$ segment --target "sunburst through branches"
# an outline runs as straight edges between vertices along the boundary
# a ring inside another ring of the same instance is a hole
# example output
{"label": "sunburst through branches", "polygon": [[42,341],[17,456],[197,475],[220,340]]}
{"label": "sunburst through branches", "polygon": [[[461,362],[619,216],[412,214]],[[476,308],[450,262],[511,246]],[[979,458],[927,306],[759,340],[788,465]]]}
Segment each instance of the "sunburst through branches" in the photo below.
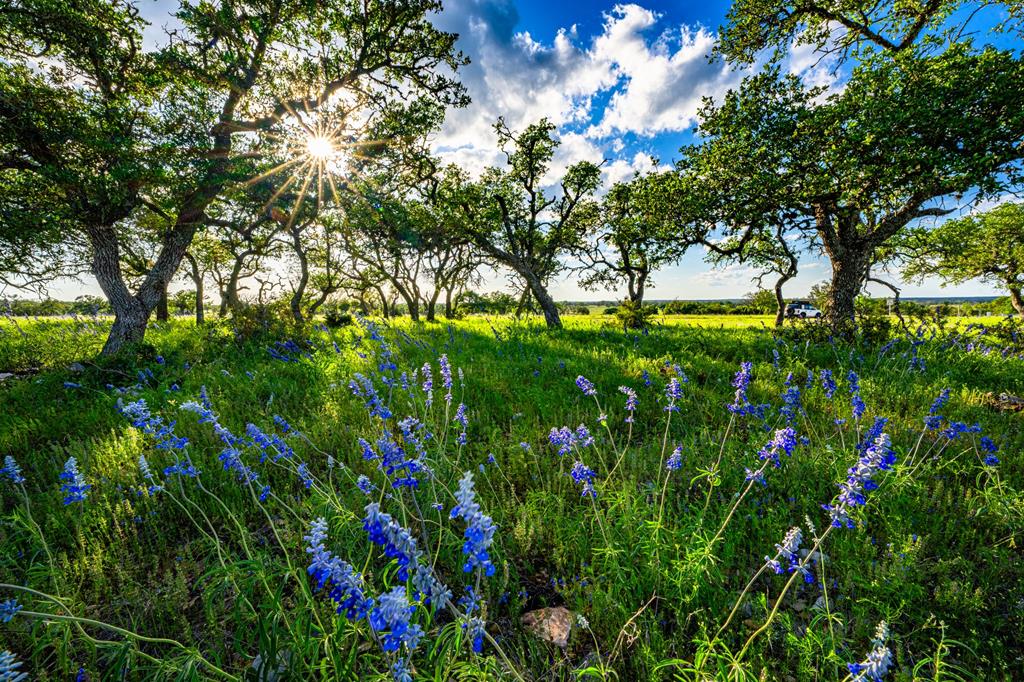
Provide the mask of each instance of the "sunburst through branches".
{"label": "sunburst through branches", "polygon": [[[290,114],[281,132],[267,136],[273,158],[282,160],[271,168],[248,180],[246,184],[251,185],[267,180],[280,178],[281,182],[264,207],[278,220],[286,220],[289,229],[307,200],[314,198],[318,212],[329,199],[339,204],[339,186],[344,187],[351,175],[356,172],[360,158],[359,148],[366,145],[366,141],[359,141],[356,132],[348,129],[343,124],[344,120],[336,121],[329,115],[289,110]],[[285,198],[292,208],[288,212],[274,205]]]}

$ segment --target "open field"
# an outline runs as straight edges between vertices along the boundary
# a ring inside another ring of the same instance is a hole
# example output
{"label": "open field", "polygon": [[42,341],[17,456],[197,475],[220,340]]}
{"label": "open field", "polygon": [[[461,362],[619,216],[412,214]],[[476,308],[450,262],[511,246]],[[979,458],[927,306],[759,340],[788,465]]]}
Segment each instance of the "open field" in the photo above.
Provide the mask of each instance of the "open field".
{"label": "open field", "polygon": [[[117,361],[90,362],[103,342],[104,321],[0,321],[0,371],[41,370],[0,384],[0,456],[12,456],[26,480],[0,477],[0,601],[16,597],[21,607],[1,633],[35,680],[68,680],[81,668],[92,679],[258,679],[384,679],[400,664],[418,679],[842,679],[867,653],[879,621],[888,623],[895,679],[1019,679],[1024,666],[1024,493],[1024,416],[998,400],[998,394],[1024,395],[1022,347],[972,327],[900,337],[889,343],[848,345],[777,339],[761,328],[769,316],[676,317],[647,333],[618,330],[608,316],[567,316],[565,329],[550,333],[536,324],[478,317],[450,324],[368,323],[238,340],[226,323],[153,325],[140,352]],[[564,649],[545,641],[521,623],[524,613],[558,605],[573,612],[573,629]],[[358,582],[311,564],[311,523],[322,516],[327,524],[321,550],[353,566]],[[372,631],[359,606],[393,599],[395,588],[417,608]],[[418,646],[388,648],[404,617],[423,630]],[[800,546],[777,548],[792,527],[800,527]],[[474,501],[495,526],[492,545],[486,520],[466,512]],[[752,362],[749,385],[733,379],[743,362]],[[72,456],[82,480],[59,478]],[[366,509],[371,502],[394,519],[391,527]],[[438,595],[438,580],[452,592],[450,609]],[[635,412],[619,386],[636,390]],[[449,401],[444,368],[453,366]],[[853,495],[836,498],[844,481]]]}

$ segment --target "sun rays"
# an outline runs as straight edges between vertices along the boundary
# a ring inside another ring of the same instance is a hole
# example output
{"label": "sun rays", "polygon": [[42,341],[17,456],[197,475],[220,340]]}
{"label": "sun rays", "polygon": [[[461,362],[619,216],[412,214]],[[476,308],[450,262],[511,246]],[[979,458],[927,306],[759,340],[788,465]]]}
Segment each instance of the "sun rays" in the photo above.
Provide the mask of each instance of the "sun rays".
{"label": "sun rays", "polygon": [[[347,126],[345,117],[290,109],[281,131],[265,136],[266,156],[280,162],[247,180],[245,184],[249,186],[269,180],[280,182],[264,206],[264,211],[271,211],[277,220],[285,221],[287,230],[291,228],[307,201],[316,200],[315,212],[319,212],[330,201],[340,205],[339,188],[344,188],[358,172],[364,158],[360,153],[361,148],[380,143],[359,139],[358,130]],[[288,205],[287,210],[276,205],[279,201]]]}

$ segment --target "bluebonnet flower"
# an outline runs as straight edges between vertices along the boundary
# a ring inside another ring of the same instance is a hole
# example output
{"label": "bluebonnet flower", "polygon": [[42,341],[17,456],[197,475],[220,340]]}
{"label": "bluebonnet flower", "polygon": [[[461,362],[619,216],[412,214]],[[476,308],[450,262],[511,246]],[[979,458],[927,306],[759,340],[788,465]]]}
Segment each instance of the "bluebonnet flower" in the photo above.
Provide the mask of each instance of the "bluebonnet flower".
{"label": "bluebonnet flower", "polygon": [[581,424],[575,431],[565,426],[558,428],[552,428],[549,434],[549,442],[558,448],[559,457],[569,454],[573,447],[586,447],[593,444],[593,439],[586,427]]}
{"label": "bluebonnet flower", "polygon": [[625,408],[628,414],[624,421],[626,423],[634,423],[634,413],[638,405],[638,398],[635,390],[626,386],[620,386],[618,390],[626,396],[626,403]]}
{"label": "bluebonnet flower", "polygon": [[0,654],[0,682],[21,682],[29,677],[27,673],[18,671],[23,662],[17,660],[16,656],[8,650],[3,650]]}
{"label": "bluebonnet flower", "polygon": [[308,489],[312,486],[313,480],[312,476],[305,462],[300,462],[297,468],[297,473],[303,484],[304,488]]}
{"label": "bluebonnet flower", "polygon": [[212,410],[212,404],[208,396],[207,390],[205,385],[201,385],[199,396],[201,406],[207,410]]}
{"label": "bluebonnet flower", "polygon": [[783,404],[779,411],[781,415],[785,418],[787,425],[791,426],[796,420],[797,416],[803,412],[799,387],[791,383],[791,379],[792,375],[790,374],[786,381],[788,387],[782,397]]}
{"label": "bluebonnet flower", "polygon": [[484,620],[478,617],[469,617],[461,626],[471,638],[473,652],[480,654],[482,651],[485,629],[485,624]]}
{"label": "bluebonnet flower", "polygon": [[362,453],[363,459],[369,461],[376,460],[378,456],[371,445],[364,438],[359,438],[358,441]]}
{"label": "bluebonnet flower", "polygon": [[468,419],[466,415],[466,407],[464,403],[460,403],[458,406],[455,414],[453,420],[462,427],[457,440],[458,445],[465,445],[467,441],[467,436],[466,431],[468,424]]}
{"label": "bluebonnet flower", "polygon": [[86,483],[84,478],[79,471],[75,457],[69,457],[60,476],[61,480],[66,481],[61,486],[61,492],[66,493],[63,502],[65,506],[69,505],[76,502],[84,502],[87,498],[87,492],[92,486]]}
{"label": "bluebonnet flower", "polygon": [[888,672],[892,664],[892,655],[890,649],[885,645],[888,637],[888,628],[884,621],[879,625],[872,643],[873,648],[865,660],[859,663],[848,663],[847,667],[852,678],[852,682],[879,682]]}
{"label": "bluebonnet flower", "polygon": [[[683,383],[689,383],[689,378],[682,369],[680,365],[676,364],[672,364],[671,366],[675,374],[679,379]],[[668,363],[665,364],[668,365]]]}
{"label": "bluebonnet flower", "polygon": [[775,545],[777,552],[775,558],[765,557],[766,565],[770,568],[777,574],[783,574],[784,568],[778,559],[781,558],[791,562],[798,559],[797,555],[802,539],[802,533],[799,527],[793,527],[787,533],[784,538],[782,543]]}
{"label": "bluebonnet flower", "polygon": [[88,682],[89,680],[88,676],[84,668],[80,666],[76,674],[75,678],[75,682]]}
{"label": "bluebonnet flower", "polygon": [[683,397],[682,388],[678,378],[672,376],[666,386],[665,391],[665,396],[669,399],[669,404],[663,409],[666,411],[678,411],[678,407],[675,403]]}
{"label": "bluebonnet flower", "polygon": [[415,540],[409,532],[399,524],[387,513],[381,512],[377,503],[370,503],[365,508],[364,529],[368,534],[370,541],[384,548],[385,554],[388,558],[395,559],[398,564],[397,579],[403,582],[409,579],[409,571],[416,563],[420,554]]}
{"label": "bluebonnet flower", "polygon": [[758,458],[763,461],[770,462],[777,468],[781,467],[780,455],[792,456],[792,453],[797,444],[796,432],[790,426],[776,431],[773,437],[758,453]]}
{"label": "bluebonnet flower", "polygon": [[728,406],[729,411],[735,414],[740,415],[746,414],[749,403],[747,393],[752,376],[752,362],[742,362],[739,371],[735,374],[731,385],[736,389],[732,405]]}
{"label": "bluebonnet flower", "polygon": [[165,468],[163,473],[166,477],[170,477],[176,475],[195,478],[201,473],[191,462],[188,456],[183,460],[176,460],[174,464]]}
{"label": "bluebonnet flower", "polygon": [[672,453],[666,462],[666,469],[669,471],[678,471],[682,466],[682,446],[676,446]]}
{"label": "bluebonnet flower", "polygon": [[[415,457],[408,457],[406,451],[394,440],[390,431],[385,430],[377,442],[377,446],[381,454],[381,458],[378,467],[384,471],[389,478],[394,477],[392,481],[392,487],[397,488],[404,486],[412,488],[418,487],[418,480],[415,475],[425,469],[419,455]],[[403,421],[406,425],[402,427],[407,439],[412,432],[408,422]],[[405,472],[404,476],[394,476]]]}
{"label": "bluebonnet flower", "polygon": [[275,414],[273,417],[274,424],[275,423],[281,431],[281,432],[286,434],[292,432],[292,427],[285,419],[280,416]]}
{"label": "bluebonnet flower", "polygon": [[523,451],[529,451],[532,449],[530,444],[524,441],[519,443],[520,446]]}
{"label": "bluebonnet flower", "polygon": [[392,676],[395,682],[412,682],[413,679],[408,660],[405,658],[400,658],[391,665]]}
{"label": "bluebonnet flower", "polygon": [[447,404],[450,404],[452,400],[452,387],[453,383],[451,366],[448,359],[447,355],[443,353],[438,360],[439,364],[442,386],[446,392],[444,397]]}
{"label": "bluebonnet flower", "polygon": [[222,464],[225,471],[233,471],[238,481],[246,483],[253,482],[258,479],[258,473],[246,465],[241,457],[242,453],[239,449],[231,445],[229,445],[222,450],[218,457]]}
{"label": "bluebonnet flower", "polygon": [[409,623],[410,617],[416,608],[409,605],[406,589],[402,587],[395,587],[391,591],[380,596],[377,604],[369,614],[369,621],[371,626],[381,637],[382,648],[387,652],[397,652],[403,645],[410,651],[415,649],[424,633],[419,625]]}
{"label": "bluebonnet flower", "polygon": [[[791,572],[799,572],[806,583],[814,583],[814,577],[810,570],[801,561],[798,553],[802,540],[802,533],[799,527],[793,527],[786,534],[781,544],[775,544],[776,552],[775,558],[765,557],[766,565],[779,575],[785,571]],[[785,569],[779,559],[785,560],[786,564]]]}
{"label": "bluebonnet flower", "polygon": [[426,397],[425,402],[425,407],[428,408],[432,405],[433,397],[433,385],[432,368],[429,362],[424,364],[421,371],[422,371],[423,380],[421,386],[422,390]]}
{"label": "bluebonnet flower", "polygon": [[891,442],[888,434],[882,433],[875,440],[864,452],[856,464],[848,470],[847,480],[839,486],[840,492],[835,505],[823,505],[824,510],[829,511],[833,526],[839,527],[855,528],[855,524],[848,514],[851,509],[866,503],[865,493],[878,487],[873,477],[881,470],[890,470],[896,459],[891,448]]}
{"label": "bluebonnet flower", "polygon": [[596,492],[593,486],[593,481],[596,475],[595,471],[588,467],[581,461],[577,460],[570,471],[570,475],[577,484],[582,486],[581,497],[591,496],[592,498],[596,498]]}
{"label": "bluebonnet flower", "polygon": [[271,438],[258,427],[254,424],[250,423],[246,427],[246,434],[251,440],[253,445],[257,447],[264,453],[273,446]]}
{"label": "bluebonnet flower", "polygon": [[22,473],[19,465],[11,455],[6,455],[4,461],[4,466],[0,470],[0,478],[7,477],[13,484],[21,484],[26,480]]}
{"label": "bluebonnet flower", "polygon": [[950,388],[943,388],[940,392],[930,408],[928,416],[927,415],[924,420],[927,430],[937,430],[941,425],[943,418],[939,413],[948,401],[950,396]]}
{"label": "bluebonnet flower", "polygon": [[158,365],[162,365],[165,364],[165,360],[162,355],[158,355],[155,360]]}
{"label": "bluebonnet flower", "polygon": [[584,395],[589,397],[596,396],[596,389],[594,384],[582,375],[578,375],[575,382],[577,387],[581,390]]}
{"label": "bluebonnet flower", "polygon": [[464,572],[469,572],[478,567],[488,576],[493,576],[495,568],[489,557],[489,550],[496,528],[491,518],[483,514],[476,500],[472,472],[466,471],[454,496],[458,503],[450,512],[450,518],[462,517],[467,526],[464,534],[465,542],[462,550],[467,558],[463,568]]}
{"label": "bluebonnet flower", "polygon": [[969,425],[963,422],[951,422],[949,426],[941,432],[943,436],[950,440],[954,440],[964,433],[980,433],[981,429],[980,424]]}
{"label": "bluebonnet flower", "polygon": [[908,365],[909,370],[924,373],[926,369],[926,365],[923,359],[920,357],[919,352],[918,344],[913,344],[911,350],[911,354]]}
{"label": "bluebonnet flower", "polygon": [[481,605],[480,600],[474,589],[473,585],[468,585],[465,590],[466,594],[458,599],[458,606],[462,608],[467,616],[481,610]]}
{"label": "bluebonnet flower", "polygon": [[773,357],[773,365],[776,370],[780,370],[780,355],[777,349],[772,349]]}
{"label": "bluebonnet flower", "polygon": [[826,398],[831,400],[838,388],[831,370],[825,369],[821,369],[819,377],[820,375],[821,384],[825,394]]}
{"label": "bluebonnet flower", "polygon": [[159,449],[179,449],[185,447],[188,442],[187,438],[179,437],[174,434],[175,421],[165,424],[161,417],[152,415],[144,399],[140,399],[132,403],[124,404],[119,398],[117,409],[130,420],[133,426],[154,437],[157,442],[155,446]]}
{"label": "bluebonnet flower", "polygon": [[360,475],[357,479],[356,484],[360,491],[369,496],[376,488],[366,475]]}
{"label": "bluebonnet flower", "polygon": [[371,416],[377,416],[384,420],[390,419],[392,414],[388,407],[384,404],[377,392],[372,380],[362,374],[356,373],[353,380],[349,381],[349,387],[353,395],[363,399],[366,407]]}
{"label": "bluebonnet flower", "polygon": [[450,602],[452,595],[451,591],[442,583],[438,580],[429,566],[422,562],[417,562],[412,578],[413,584],[417,594],[425,604],[432,606],[435,610],[442,608]]}
{"label": "bluebonnet flower", "polygon": [[16,600],[12,598],[0,603],[0,622],[5,623],[10,622],[16,613],[22,609],[22,606]]}
{"label": "bluebonnet flower", "polygon": [[861,397],[859,392],[853,394],[851,398],[852,415],[856,421],[862,417],[866,410],[866,406]]}
{"label": "bluebonnet flower", "polygon": [[645,386],[651,386],[652,383],[649,372],[645,368],[642,372],[642,380]]}
{"label": "bluebonnet flower", "polygon": [[995,454],[998,452],[999,448],[992,439],[986,436],[980,437],[979,445],[981,449],[987,453],[984,459],[984,464],[987,466],[995,466],[1001,462]]}
{"label": "bluebonnet flower", "polygon": [[859,378],[856,372],[850,369],[847,374],[847,378],[849,385],[849,393],[852,394],[858,393],[860,390]]}
{"label": "bluebonnet flower", "polygon": [[138,462],[140,472],[144,480],[149,482],[147,489],[150,495],[154,495],[156,493],[164,490],[163,486],[157,482],[147,460],[144,455],[140,455]]}
{"label": "bluebonnet flower", "polygon": [[326,586],[330,588],[329,596],[337,605],[337,612],[342,613],[350,620],[357,620],[365,617],[373,605],[373,600],[366,597],[361,586],[361,577],[350,564],[331,554],[324,545],[327,535],[327,522],[322,516],[312,523],[309,535],[304,537],[308,544],[306,550],[311,556],[311,562],[307,570],[316,582],[316,589],[322,589]]}
{"label": "bluebonnet flower", "polygon": [[877,439],[880,436],[888,422],[888,418],[876,417],[873,423],[865,432],[860,442],[857,446],[857,450],[862,453],[866,451]]}
{"label": "bluebonnet flower", "polygon": [[63,382],[63,387],[67,389],[78,389],[82,387],[81,384],[69,381]]}
{"label": "bluebonnet flower", "polygon": [[261,489],[258,495],[258,500],[261,502],[265,502],[269,497],[271,493],[271,487],[268,485],[264,485]]}
{"label": "bluebonnet flower", "polygon": [[216,422],[216,417],[212,411],[212,406],[210,406],[208,399],[205,398],[205,386],[200,395],[201,399],[199,403],[192,401],[187,401],[180,406],[180,409],[192,412],[198,415],[198,422],[199,424]]}

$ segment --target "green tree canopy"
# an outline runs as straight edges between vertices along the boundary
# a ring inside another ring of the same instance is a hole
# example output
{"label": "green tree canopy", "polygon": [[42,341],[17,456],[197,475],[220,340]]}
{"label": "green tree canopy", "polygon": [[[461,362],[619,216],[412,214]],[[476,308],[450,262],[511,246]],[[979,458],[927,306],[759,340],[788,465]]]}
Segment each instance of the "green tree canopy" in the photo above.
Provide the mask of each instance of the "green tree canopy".
{"label": "green tree canopy", "polygon": [[680,171],[691,178],[689,185],[701,208],[693,213],[742,245],[756,233],[779,225],[804,237],[804,246],[822,251],[831,260],[833,275],[828,312],[834,324],[853,319],[854,301],[865,280],[876,251],[916,219],[949,213],[940,202],[972,192],[977,197],[993,196],[1019,183],[1024,131],[1024,68],[1015,54],[990,48],[974,52],[965,43],[933,56],[878,57],[855,67],[843,90],[827,95],[773,69],[748,78],[717,107],[708,104],[701,113],[700,129],[706,141],[683,150]]}
{"label": "green tree canopy", "polygon": [[[143,41],[137,0],[16,0],[0,10],[0,150],[0,252],[31,255],[40,251],[83,246],[92,270],[117,316],[105,352],[142,337],[148,316],[164,293],[197,230],[206,225],[208,208],[226,188],[265,170],[265,159],[290,119],[328,105],[341,106],[347,125],[368,129],[374,120],[411,110],[406,103],[425,99],[442,106],[464,104],[464,90],[450,76],[465,60],[454,50],[455,35],[436,30],[428,18],[442,8],[439,0],[339,0],[322,4],[297,0],[239,0],[183,2],[175,16],[183,27],[170,35],[166,46],[149,50]],[[138,211],[153,211],[165,221],[157,255],[138,287],[130,287],[123,276],[117,224]],[[28,257],[20,265],[27,270],[34,263]]]}
{"label": "green tree canopy", "polygon": [[931,276],[937,276],[946,283],[957,284],[976,279],[1005,287],[1009,292],[1012,305],[1020,316],[1024,317],[1024,205],[1020,203],[1004,203],[989,211],[945,222],[934,228],[918,227],[903,235],[896,248],[905,263],[903,272],[906,277],[919,280]]}
{"label": "green tree canopy", "polygon": [[585,268],[579,284],[585,289],[612,288],[625,284],[629,302],[642,304],[647,287],[653,286],[651,275],[660,268],[678,261],[696,240],[685,236],[692,233],[687,223],[678,221],[677,208],[674,203],[679,176],[669,171],[660,171],[614,185],[602,201],[599,227],[595,243],[581,254]]}
{"label": "green tree canopy", "polygon": [[[565,268],[563,257],[585,247],[585,237],[596,227],[600,207],[593,196],[600,182],[600,168],[587,160],[574,163],[557,179],[547,178],[551,162],[559,142],[554,136],[555,126],[545,118],[519,133],[512,132],[502,119],[495,126],[499,144],[506,157],[506,168],[488,168],[479,181],[469,182],[455,169],[448,169],[442,199],[450,208],[456,231],[474,244],[495,262],[512,270],[520,277],[541,308],[549,328],[562,327],[559,313],[547,289],[550,279]],[[554,192],[545,188],[552,184],[558,187]]]}

